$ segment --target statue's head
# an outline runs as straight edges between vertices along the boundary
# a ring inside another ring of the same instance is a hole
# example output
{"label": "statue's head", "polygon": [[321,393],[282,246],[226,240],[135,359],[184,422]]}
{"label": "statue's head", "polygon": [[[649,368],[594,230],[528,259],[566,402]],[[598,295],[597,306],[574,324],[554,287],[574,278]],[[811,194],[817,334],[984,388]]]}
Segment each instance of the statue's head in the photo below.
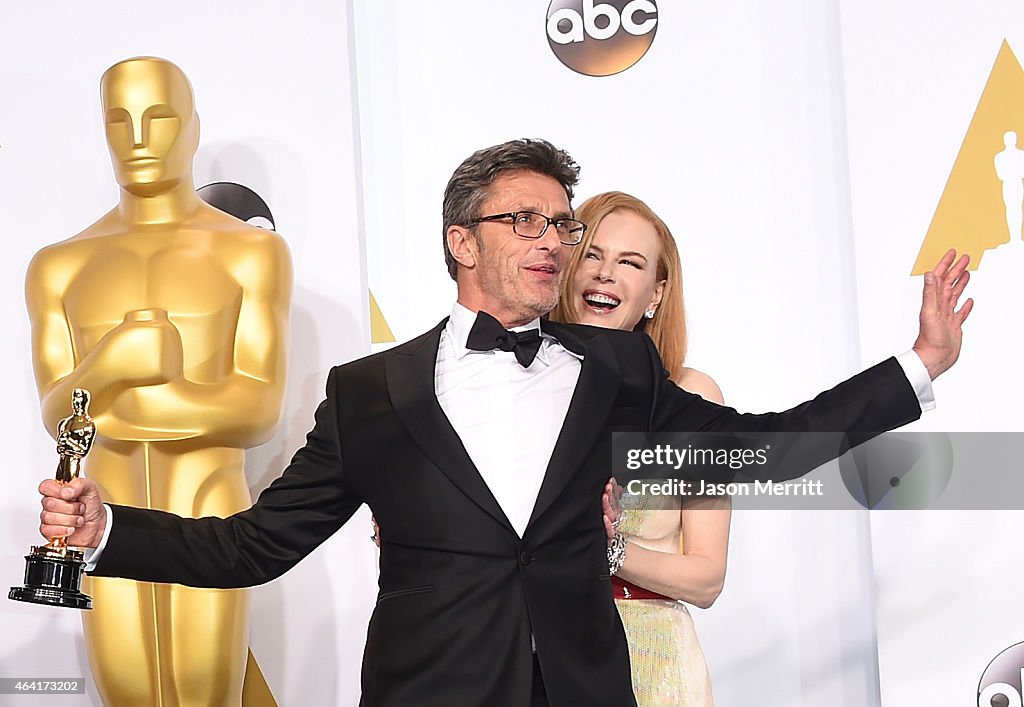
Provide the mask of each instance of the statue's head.
{"label": "statue's head", "polygon": [[195,111],[191,85],[181,70],[171,62],[159,58],[141,57],[119,62],[106,71],[101,80],[101,94],[107,138],[117,181],[127,191],[138,196],[151,196],[165,192],[183,181],[191,182],[193,158],[198,147],[199,121]]}
{"label": "statue's head", "polygon": [[90,399],[90,394],[88,390],[80,388],[74,388],[72,394],[72,407],[74,415],[86,415]]}

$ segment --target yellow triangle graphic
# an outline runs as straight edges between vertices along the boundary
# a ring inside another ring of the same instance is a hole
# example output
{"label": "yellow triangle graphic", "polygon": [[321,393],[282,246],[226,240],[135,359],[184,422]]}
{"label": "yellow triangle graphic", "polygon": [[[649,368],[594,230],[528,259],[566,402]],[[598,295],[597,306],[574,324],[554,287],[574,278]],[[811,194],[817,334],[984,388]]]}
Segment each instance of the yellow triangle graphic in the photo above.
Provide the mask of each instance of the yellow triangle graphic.
{"label": "yellow triangle graphic", "polygon": [[1011,241],[1008,220],[1006,203],[1017,198],[1009,194],[1004,202],[1004,186],[996,172],[995,157],[1009,147],[1004,141],[1004,135],[1011,131],[1017,135],[1016,147],[1024,150],[1024,71],[1005,39],[1002,44],[912,270],[912,275],[919,275],[931,269],[949,248],[971,255],[971,270],[978,268],[985,251]]}
{"label": "yellow triangle graphic", "polygon": [[371,343],[375,344],[382,343],[390,343],[396,340],[390,328],[371,291],[369,295],[371,334]]}
{"label": "yellow triangle graphic", "polygon": [[248,652],[246,669],[243,681],[242,707],[279,707],[261,671],[250,648]]}

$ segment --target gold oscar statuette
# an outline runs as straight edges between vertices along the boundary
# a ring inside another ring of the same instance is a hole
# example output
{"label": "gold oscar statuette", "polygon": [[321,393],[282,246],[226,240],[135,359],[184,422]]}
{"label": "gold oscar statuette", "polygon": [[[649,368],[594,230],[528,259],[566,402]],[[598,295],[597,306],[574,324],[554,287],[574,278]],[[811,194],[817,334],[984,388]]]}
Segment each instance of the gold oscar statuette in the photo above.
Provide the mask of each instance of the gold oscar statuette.
{"label": "gold oscar statuette", "polygon": [[[92,598],[80,591],[85,563],[82,552],[68,547],[66,538],[57,537],[44,546],[34,546],[26,557],[25,586],[11,588],[8,598],[19,601],[81,609],[92,609]],[[86,389],[75,388],[72,393],[72,414],[59,422],[56,438],[59,460],[55,480],[64,485],[80,475],[82,460],[90,450],[97,431],[88,413],[90,394]]]}

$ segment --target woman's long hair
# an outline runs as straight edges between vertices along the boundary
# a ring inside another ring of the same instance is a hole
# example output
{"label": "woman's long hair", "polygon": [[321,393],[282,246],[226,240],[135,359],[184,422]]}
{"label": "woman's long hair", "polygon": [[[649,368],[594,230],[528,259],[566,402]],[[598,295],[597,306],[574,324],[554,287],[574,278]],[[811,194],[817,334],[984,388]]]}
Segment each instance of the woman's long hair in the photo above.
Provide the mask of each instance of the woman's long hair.
{"label": "woman's long hair", "polygon": [[675,241],[666,224],[641,200],[622,192],[612,191],[602,193],[589,198],[576,210],[575,217],[587,224],[588,228],[583,241],[574,247],[558,304],[550,314],[551,320],[576,323],[580,321],[576,302],[571,294],[574,274],[590,247],[594,236],[606,216],[615,211],[629,211],[649,222],[655,229],[659,237],[660,249],[656,272],[657,279],[665,281],[662,299],[652,320],[642,317],[634,330],[646,332],[652,339],[672,380],[678,383],[682,373],[687,343],[687,336],[682,285],[681,261]]}

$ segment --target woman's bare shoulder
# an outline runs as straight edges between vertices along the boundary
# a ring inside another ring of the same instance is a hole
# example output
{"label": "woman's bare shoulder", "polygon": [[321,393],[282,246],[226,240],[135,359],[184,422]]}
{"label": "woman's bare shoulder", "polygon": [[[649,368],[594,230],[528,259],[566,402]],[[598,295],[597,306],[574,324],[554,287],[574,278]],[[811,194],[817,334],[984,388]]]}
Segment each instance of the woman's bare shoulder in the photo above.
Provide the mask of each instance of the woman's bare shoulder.
{"label": "woman's bare shoulder", "polygon": [[696,394],[707,400],[720,404],[723,404],[724,399],[721,390],[715,381],[708,375],[696,369],[684,367],[681,375],[679,379],[679,386],[688,391]]}

